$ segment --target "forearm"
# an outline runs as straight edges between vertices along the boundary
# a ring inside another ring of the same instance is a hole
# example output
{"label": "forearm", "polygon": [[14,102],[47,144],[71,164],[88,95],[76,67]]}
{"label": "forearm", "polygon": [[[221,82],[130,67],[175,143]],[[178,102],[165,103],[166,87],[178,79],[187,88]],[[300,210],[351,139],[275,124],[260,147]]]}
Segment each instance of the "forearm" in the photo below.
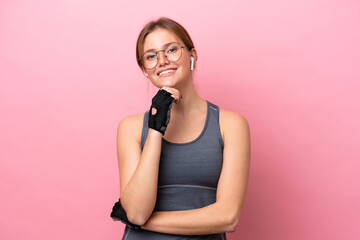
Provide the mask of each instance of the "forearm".
{"label": "forearm", "polygon": [[236,228],[237,223],[231,215],[227,213],[221,205],[217,203],[215,203],[202,208],[182,211],[154,212],[148,220],[141,228],[144,229],[157,232],[170,234],[191,235],[200,235],[220,233],[232,231]]}
{"label": "forearm", "polygon": [[162,134],[149,128],[147,140],[146,140],[141,157],[137,167],[131,179],[126,186],[121,196],[121,202],[128,215],[129,220],[135,223],[140,224],[144,223],[150,216],[154,208],[156,202],[158,179],[159,164],[160,158]]}

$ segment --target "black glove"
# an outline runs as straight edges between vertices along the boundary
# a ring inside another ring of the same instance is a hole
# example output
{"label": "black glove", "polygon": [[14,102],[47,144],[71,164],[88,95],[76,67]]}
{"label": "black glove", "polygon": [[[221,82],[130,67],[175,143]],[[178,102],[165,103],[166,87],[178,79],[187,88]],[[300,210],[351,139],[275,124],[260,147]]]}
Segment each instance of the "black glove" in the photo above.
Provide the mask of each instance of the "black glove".
{"label": "black glove", "polygon": [[[160,132],[164,135],[165,131],[170,120],[170,110],[172,106],[172,102],[175,100],[171,95],[171,93],[166,91],[167,90],[160,89],[156,95],[154,96],[152,100],[152,104],[150,108],[149,115],[148,127]],[[156,108],[156,112],[153,116],[152,112],[152,108]]]}
{"label": "black glove", "polygon": [[120,198],[115,204],[113,207],[112,211],[110,216],[113,218],[120,220],[123,223],[132,228],[137,229],[141,229],[141,227],[132,223],[128,220],[127,215],[120,202]]}

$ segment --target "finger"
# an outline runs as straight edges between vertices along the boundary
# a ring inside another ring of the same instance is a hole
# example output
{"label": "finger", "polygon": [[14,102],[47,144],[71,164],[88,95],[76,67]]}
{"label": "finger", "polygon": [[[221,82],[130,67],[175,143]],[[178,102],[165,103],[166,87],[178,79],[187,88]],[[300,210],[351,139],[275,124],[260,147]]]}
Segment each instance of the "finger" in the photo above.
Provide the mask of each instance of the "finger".
{"label": "finger", "polygon": [[175,93],[176,97],[175,96],[176,102],[176,103],[180,103],[181,99],[181,95],[180,92]]}
{"label": "finger", "polygon": [[174,101],[177,105],[179,102],[179,100],[176,96],[172,95],[172,96],[175,100]]}
{"label": "finger", "polygon": [[174,93],[177,94],[177,95],[180,99],[181,94],[179,90],[175,88],[167,87],[167,90],[172,92],[174,95]]}
{"label": "finger", "polygon": [[177,89],[164,86],[165,87],[160,88],[162,89],[172,94],[170,95],[174,98],[175,102],[175,103],[179,103],[180,102],[180,98],[179,91]]}
{"label": "finger", "polygon": [[176,105],[177,104],[180,102],[180,98],[179,94],[175,93],[172,95],[174,97]]}
{"label": "finger", "polygon": [[181,101],[182,97],[182,96],[179,90],[178,89],[165,86],[162,87],[164,88],[161,88],[171,93],[174,98],[176,103],[179,103]]}
{"label": "finger", "polygon": [[176,93],[180,94],[179,90],[175,88],[164,86],[160,89],[163,89],[173,94]]}

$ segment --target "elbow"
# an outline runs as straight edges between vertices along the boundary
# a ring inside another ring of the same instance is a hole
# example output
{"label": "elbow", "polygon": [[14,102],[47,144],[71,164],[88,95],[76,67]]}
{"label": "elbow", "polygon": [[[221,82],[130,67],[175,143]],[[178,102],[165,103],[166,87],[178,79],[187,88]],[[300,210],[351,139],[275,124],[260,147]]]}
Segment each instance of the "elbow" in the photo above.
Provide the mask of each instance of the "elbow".
{"label": "elbow", "polygon": [[235,232],[237,228],[238,224],[238,221],[234,220],[236,221],[232,221],[228,226],[229,230],[228,228],[228,232]]}
{"label": "elbow", "polygon": [[136,209],[129,209],[129,211],[126,211],[127,217],[130,222],[136,225],[137,225],[141,226],[145,224],[150,217],[152,212],[143,212],[138,209],[134,208]]}
{"label": "elbow", "polygon": [[145,224],[151,216],[153,209],[142,209],[138,207],[130,205],[131,206],[123,206],[126,216],[129,222],[130,222],[133,224],[141,226]]}
{"label": "elbow", "polygon": [[132,215],[129,214],[127,217],[128,217],[128,220],[132,223],[136,225],[143,226],[147,221],[149,217],[145,216],[142,216],[138,214]]}
{"label": "elbow", "polygon": [[237,228],[239,220],[238,216],[229,216],[228,220],[226,224],[226,232],[235,232]]}

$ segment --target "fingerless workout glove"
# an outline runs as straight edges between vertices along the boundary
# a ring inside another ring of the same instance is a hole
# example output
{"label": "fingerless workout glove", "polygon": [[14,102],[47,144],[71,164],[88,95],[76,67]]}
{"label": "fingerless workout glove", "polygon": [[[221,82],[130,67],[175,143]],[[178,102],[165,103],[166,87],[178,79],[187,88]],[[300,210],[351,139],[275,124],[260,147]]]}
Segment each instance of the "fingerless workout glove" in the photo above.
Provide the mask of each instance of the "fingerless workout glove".
{"label": "fingerless workout glove", "polygon": [[111,217],[119,220],[123,223],[132,228],[136,229],[140,229],[142,228],[138,225],[132,223],[128,220],[127,215],[120,202],[120,198],[115,204],[113,207],[112,211],[110,215]]}
{"label": "fingerless workout glove", "polygon": [[[148,127],[160,132],[164,135],[165,131],[170,120],[170,110],[172,106],[172,102],[175,100],[171,95],[171,93],[166,91],[167,90],[160,89],[157,94],[153,97],[152,102],[152,104],[150,108],[149,115]],[[152,109],[155,108],[157,113],[153,114],[152,113]]]}

